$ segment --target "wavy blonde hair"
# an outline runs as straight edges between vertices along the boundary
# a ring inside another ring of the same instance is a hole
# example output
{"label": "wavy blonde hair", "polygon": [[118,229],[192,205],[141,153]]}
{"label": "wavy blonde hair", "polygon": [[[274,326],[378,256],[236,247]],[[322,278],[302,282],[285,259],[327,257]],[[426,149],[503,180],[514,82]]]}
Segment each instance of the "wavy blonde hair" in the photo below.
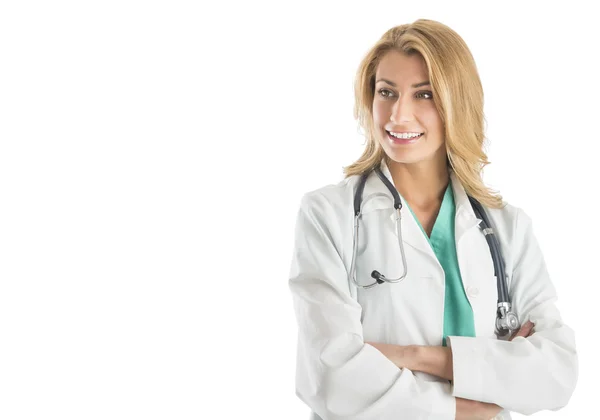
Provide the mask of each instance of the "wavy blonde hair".
{"label": "wavy blonde hair", "polygon": [[382,159],[389,160],[376,138],[372,111],[375,86],[375,76],[378,64],[385,54],[393,50],[409,55],[420,54],[426,63],[433,92],[434,102],[445,128],[445,141],[448,163],[464,187],[466,192],[484,205],[491,208],[501,208],[504,204],[501,196],[486,187],[483,182],[481,173],[484,167],[490,163],[483,149],[485,137],[484,133],[483,90],[474,59],[464,40],[454,30],[439,22],[426,19],[419,19],[412,23],[394,27],[388,30],[364,57],[356,74],[354,116],[365,134],[366,144],[364,152],[356,162],[344,168],[344,176],[360,175],[378,166]]}

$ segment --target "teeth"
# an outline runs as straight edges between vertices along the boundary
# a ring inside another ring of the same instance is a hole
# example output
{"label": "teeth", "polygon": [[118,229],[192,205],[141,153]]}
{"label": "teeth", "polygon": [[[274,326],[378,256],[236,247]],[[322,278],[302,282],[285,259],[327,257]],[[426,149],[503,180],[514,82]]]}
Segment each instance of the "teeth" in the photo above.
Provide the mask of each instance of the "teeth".
{"label": "teeth", "polygon": [[417,137],[422,134],[420,133],[399,133],[389,132],[391,135],[397,138],[406,139]]}

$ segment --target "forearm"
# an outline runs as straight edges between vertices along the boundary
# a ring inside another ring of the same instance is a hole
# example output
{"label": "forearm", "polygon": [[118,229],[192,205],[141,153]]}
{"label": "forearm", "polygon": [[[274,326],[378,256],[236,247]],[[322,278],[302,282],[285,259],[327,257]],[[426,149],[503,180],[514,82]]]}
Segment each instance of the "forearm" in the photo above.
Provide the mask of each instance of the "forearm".
{"label": "forearm", "polygon": [[[453,380],[453,375],[452,352],[451,348],[436,346],[419,346],[415,345],[405,346],[367,342],[381,352],[399,368],[406,368],[412,371],[420,371],[449,380]],[[500,412],[502,408],[495,404],[491,404],[457,397],[455,400],[455,417],[457,420],[476,419],[490,419]]]}
{"label": "forearm", "polygon": [[419,346],[415,345],[405,346],[376,343],[367,343],[375,347],[385,355],[400,368],[406,368],[412,371],[419,371],[443,378],[449,380],[453,380],[452,352],[450,348],[439,346]]}
{"label": "forearm", "polygon": [[439,346],[411,346],[415,348],[412,352],[408,352],[414,356],[408,358],[406,367],[411,370],[423,372],[452,381],[453,379],[453,374],[452,353],[451,348]]}
{"label": "forearm", "polygon": [[[412,362],[412,366],[411,370],[424,372],[452,381],[453,377],[452,351],[450,347],[432,346],[413,346],[415,356]],[[460,398],[456,398],[456,419],[460,420],[477,418],[478,419],[490,419],[496,416],[503,409],[497,405]]]}

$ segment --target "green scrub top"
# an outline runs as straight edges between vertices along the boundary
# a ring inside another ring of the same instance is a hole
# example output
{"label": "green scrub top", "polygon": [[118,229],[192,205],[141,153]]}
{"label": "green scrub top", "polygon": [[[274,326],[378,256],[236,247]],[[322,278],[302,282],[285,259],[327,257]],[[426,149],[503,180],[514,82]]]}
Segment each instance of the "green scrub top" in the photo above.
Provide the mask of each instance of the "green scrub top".
{"label": "green scrub top", "polygon": [[432,248],[445,273],[444,323],[442,345],[446,347],[446,337],[451,336],[475,336],[474,318],[472,308],[464,290],[458,263],[455,242],[455,202],[450,180],[441,203],[442,204],[429,238],[411,208],[408,206],[416,221]]}

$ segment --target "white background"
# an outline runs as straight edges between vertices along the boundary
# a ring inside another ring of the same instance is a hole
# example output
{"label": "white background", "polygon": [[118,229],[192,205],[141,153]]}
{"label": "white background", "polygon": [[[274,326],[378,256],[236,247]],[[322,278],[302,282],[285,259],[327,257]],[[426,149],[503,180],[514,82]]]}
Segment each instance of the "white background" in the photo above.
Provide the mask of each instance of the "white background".
{"label": "white background", "polygon": [[354,74],[361,58],[388,28],[423,17],[441,21],[459,32],[473,51],[485,90],[490,164],[484,172],[486,182],[531,216],[559,296],[559,307],[566,322],[575,329],[580,359],[580,380],[569,405],[559,412],[539,412],[534,419],[594,418],[598,410],[594,392],[598,374],[598,199],[598,78],[597,45],[600,29],[590,2],[502,2],[492,7],[486,2],[365,1],[361,2],[222,2],[218,6],[189,1],[6,2],[0,8],[0,419],[306,419],[309,411],[294,394],[296,323],[287,282],[296,212],[303,193],[342,180],[342,167],[357,159],[364,145],[352,116]]}

